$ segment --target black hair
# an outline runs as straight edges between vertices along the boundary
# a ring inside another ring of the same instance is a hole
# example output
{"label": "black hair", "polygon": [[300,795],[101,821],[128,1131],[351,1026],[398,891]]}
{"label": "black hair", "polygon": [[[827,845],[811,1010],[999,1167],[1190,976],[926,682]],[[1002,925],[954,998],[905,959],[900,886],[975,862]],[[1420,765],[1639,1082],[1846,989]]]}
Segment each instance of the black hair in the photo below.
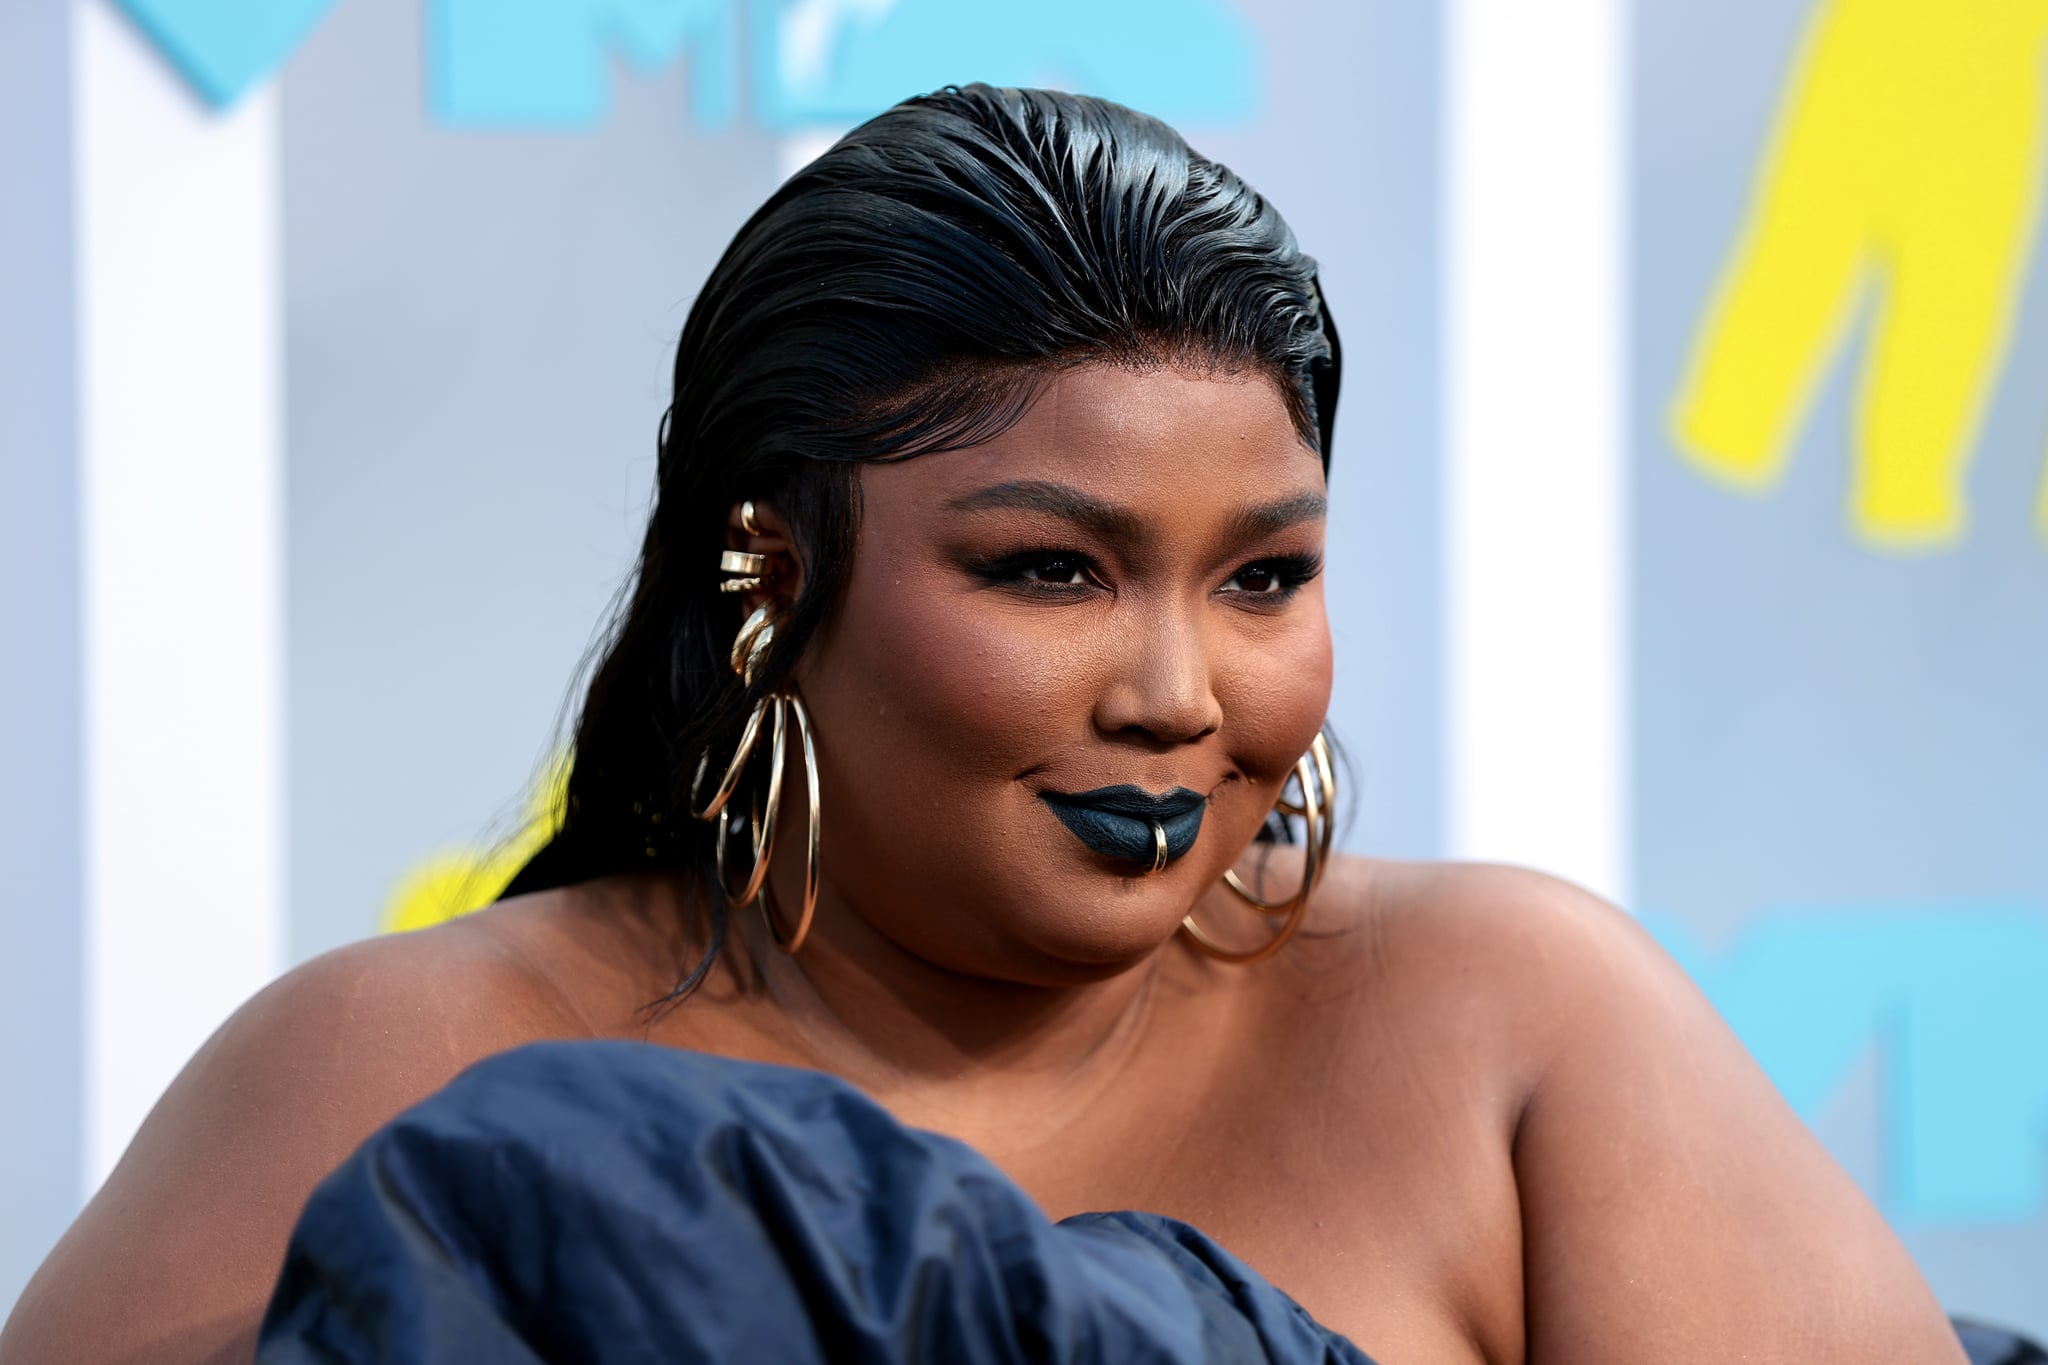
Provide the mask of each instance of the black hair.
{"label": "black hair", "polygon": [[[688,788],[703,753],[728,754],[751,707],[774,688],[839,601],[859,527],[858,462],[907,458],[987,441],[1019,418],[1043,379],[1076,364],[1180,365],[1262,372],[1278,382],[1301,440],[1328,461],[1341,362],[1315,268],[1277,211],[1229,169],[1198,155],[1164,123],[1105,100],[1047,91],[968,85],[905,101],[857,128],[779,188],[736,234],[690,311],[675,357],[673,397],[660,429],[656,498],[643,545],[575,727],[566,808],[554,838],[507,887],[507,896],[636,869],[677,869],[703,884],[718,943],[726,909],[712,872],[714,827],[688,817]],[[737,622],[733,599],[716,590],[729,510],[743,498],[772,499],[790,524],[804,583],[751,685],[743,685],[727,663]],[[701,978],[708,956],[677,991]]]}

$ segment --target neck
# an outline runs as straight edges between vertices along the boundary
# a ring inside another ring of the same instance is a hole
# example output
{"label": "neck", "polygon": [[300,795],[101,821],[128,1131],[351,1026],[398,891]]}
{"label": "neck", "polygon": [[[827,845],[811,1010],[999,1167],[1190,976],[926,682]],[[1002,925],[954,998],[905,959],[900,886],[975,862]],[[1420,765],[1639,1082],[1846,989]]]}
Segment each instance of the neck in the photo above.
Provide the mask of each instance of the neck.
{"label": "neck", "polygon": [[[776,948],[755,905],[736,915],[732,936],[761,979],[791,1039],[810,1063],[859,1086],[911,1121],[959,1132],[997,1127],[1014,1133],[1022,1115],[1031,1126],[1058,1127],[1085,1110],[1110,1086],[1128,1073],[1149,1030],[1164,952],[1111,976],[1074,985],[1033,985],[961,973],[924,960],[878,933],[856,909],[822,897],[813,929],[797,956]],[[790,897],[778,886],[779,903],[787,910],[801,904],[800,873]]]}

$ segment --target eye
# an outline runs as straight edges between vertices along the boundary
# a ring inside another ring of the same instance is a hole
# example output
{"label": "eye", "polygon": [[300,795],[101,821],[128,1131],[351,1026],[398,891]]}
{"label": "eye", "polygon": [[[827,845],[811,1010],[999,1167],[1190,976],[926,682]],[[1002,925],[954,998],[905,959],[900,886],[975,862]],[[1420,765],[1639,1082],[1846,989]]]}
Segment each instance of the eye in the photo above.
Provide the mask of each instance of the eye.
{"label": "eye", "polygon": [[1240,570],[1229,582],[1235,585],[1234,590],[1255,595],[1270,595],[1284,590],[1285,585],[1277,568],[1269,563],[1258,563]]}
{"label": "eye", "polygon": [[1021,586],[1040,591],[1066,593],[1080,592],[1100,586],[1102,581],[1092,560],[1080,552],[1055,549],[1034,549],[1002,555],[973,564],[972,571],[990,584]]}
{"label": "eye", "polygon": [[1053,586],[1085,586],[1089,584],[1087,561],[1079,556],[1060,554],[1045,554],[1027,557],[1015,565],[1015,576],[1026,581]]}
{"label": "eye", "polygon": [[1222,591],[1251,597],[1270,598],[1285,598],[1320,572],[1321,565],[1319,556],[1306,555],[1302,556],[1282,556],[1260,560],[1240,568],[1223,586]]}

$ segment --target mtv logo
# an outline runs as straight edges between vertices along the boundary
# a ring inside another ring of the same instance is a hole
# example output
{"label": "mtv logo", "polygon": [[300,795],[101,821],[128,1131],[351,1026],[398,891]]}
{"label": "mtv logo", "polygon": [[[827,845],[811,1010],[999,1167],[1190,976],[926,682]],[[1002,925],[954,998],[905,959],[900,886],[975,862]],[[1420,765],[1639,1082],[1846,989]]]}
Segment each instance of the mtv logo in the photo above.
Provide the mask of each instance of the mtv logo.
{"label": "mtv logo", "polygon": [[[1258,35],[1229,0],[425,0],[429,107],[442,122],[479,127],[573,128],[595,125],[607,111],[614,58],[647,72],[688,56],[693,117],[704,127],[721,127],[737,114],[741,71],[751,76],[757,120],[772,130],[847,126],[906,97],[950,83],[1051,85],[1103,95],[1175,122],[1232,125],[1250,120],[1260,101]],[[207,101],[222,108],[281,67],[338,0],[116,0]]]}
{"label": "mtv logo", "polygon": [[2043,1159],[2048,1140],[2048,1018],[2040,1002],[2048,975],[2048,912],[2025,906],[1818,909],[1764,913],[1750,922],[1726,954],[1709,954],[1679,925],[1647,919],[1646,924],[1704,991],[1797,1112],[1811,1121],[1863,1057],[1875,1049],[1882,1064],[1882,1205],[1900,1222],[2001,1222],[2030,1220],[2048,1202]]}
{"label": "mtv logo", "polygon": [[949,83],[1054,84],[1104,95],[1175,121],[1239,124],[1256,112],[1259,81],[1256,33],[1227,0],[701,0],[428,0],[430,105],[446,122],[475,126],[577,127],[597,123],[607,108],[611,57],[648,71],[689,54],[693,109],[699,121],[717,127],[733,114],[742,61],[751,79],[758,122],[773,130],[851,124],[911,95]]}

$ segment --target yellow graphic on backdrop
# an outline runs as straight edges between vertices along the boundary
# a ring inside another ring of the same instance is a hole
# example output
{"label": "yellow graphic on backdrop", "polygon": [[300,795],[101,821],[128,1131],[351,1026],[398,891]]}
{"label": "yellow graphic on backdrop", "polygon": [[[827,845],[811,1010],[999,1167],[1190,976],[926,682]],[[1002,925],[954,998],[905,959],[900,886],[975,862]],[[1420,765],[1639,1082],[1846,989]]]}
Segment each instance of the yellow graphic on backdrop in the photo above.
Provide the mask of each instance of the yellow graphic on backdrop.
{"label": "yellow graphic on backdrop", "polygon": [[569,764],[564,757],[551,762],[529,796],[518,830],[492,847],[442,851],[426,858],[403,875],[387,902],[380,927],[388,933],[434,926],[493,903],[521,868],[560,827],[565,810]]}
{"label": "yellow graphic on backdrop", "polygon": [[[1777,482],[1812,397],[1867,290],[1876,307],[1857,403],[1850,517],[1865,539],[1894,548],[1950,543],[1967,529],[1962,481],[1987,401],[2005,358],[2037,224],[2044,171],[2043,86],[2048,44],[2048,0],[1822,0],[1794,70],[1745,230],[1702,332],[1672,418],[1678,448],[1699,471],[1740,490],[1762,492]],[[2048,535],[2048,481],[2035,514]]]}

